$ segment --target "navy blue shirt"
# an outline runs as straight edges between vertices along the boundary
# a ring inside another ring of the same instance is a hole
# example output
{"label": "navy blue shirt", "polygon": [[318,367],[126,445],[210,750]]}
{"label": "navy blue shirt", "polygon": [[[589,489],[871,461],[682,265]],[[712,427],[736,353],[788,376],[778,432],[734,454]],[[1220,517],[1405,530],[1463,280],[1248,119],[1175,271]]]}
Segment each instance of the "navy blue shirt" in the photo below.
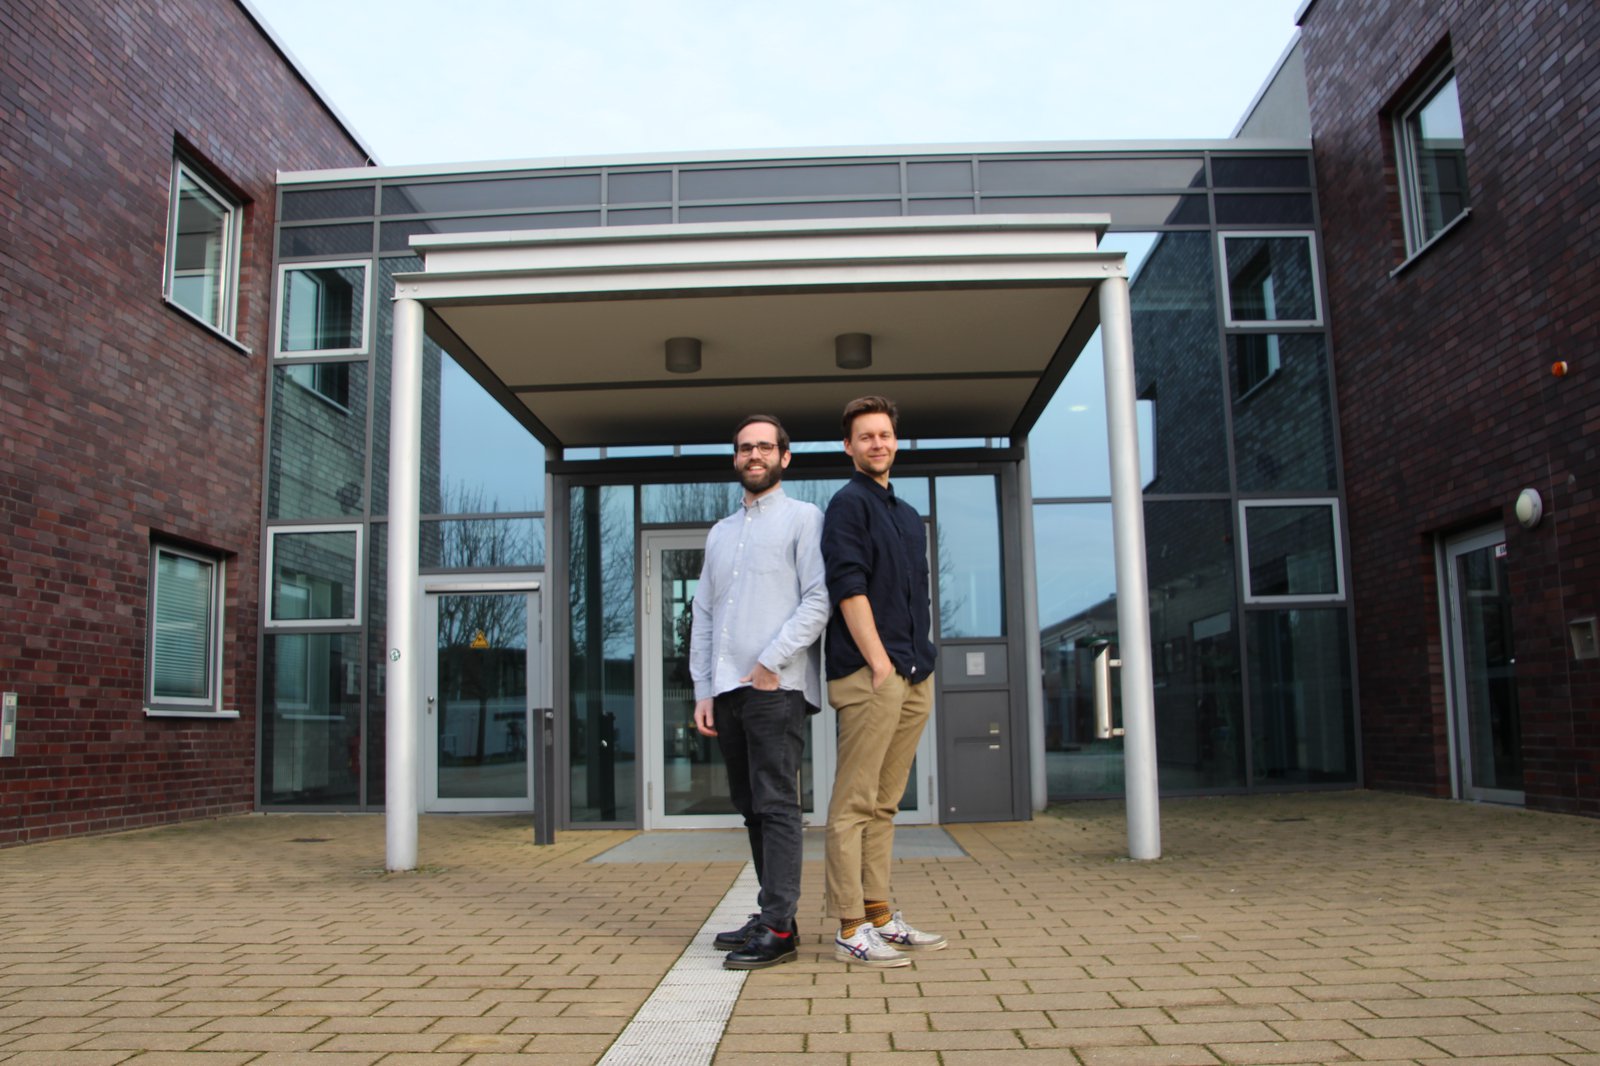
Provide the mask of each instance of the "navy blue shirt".
{"label": "navy blue shirt", "polygon": [[840,602],[855,595],[866,595],[880,639],[895,670],[914,684],[932,676],[936,654],[931,638],[929,575],[926,537],[923,522],[915,508],[859,470],[828,504],[823,528],[822,549],[829,595],[834,610],[826,632],[826,673],[830,680],[840,679],[868,665],[837,608]]}

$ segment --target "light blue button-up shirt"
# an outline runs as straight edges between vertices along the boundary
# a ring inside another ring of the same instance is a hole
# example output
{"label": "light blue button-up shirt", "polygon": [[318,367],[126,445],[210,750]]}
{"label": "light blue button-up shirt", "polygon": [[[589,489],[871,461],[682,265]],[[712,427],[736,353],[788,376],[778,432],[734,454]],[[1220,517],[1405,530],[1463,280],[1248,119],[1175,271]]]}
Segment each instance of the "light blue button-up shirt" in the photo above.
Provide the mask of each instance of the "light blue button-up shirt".
{"label": "light blue button-up shirt", "polygon": [[816,505],[789,498],[779,485],[717,523],[708,534],[703,567],[694,597],[689,669],[698,701],[744,686],[757,661],[777,675],[782,689],[802,692],[810,706],[820,707],[819,640],[830,611],[820,542],[823,517]]}

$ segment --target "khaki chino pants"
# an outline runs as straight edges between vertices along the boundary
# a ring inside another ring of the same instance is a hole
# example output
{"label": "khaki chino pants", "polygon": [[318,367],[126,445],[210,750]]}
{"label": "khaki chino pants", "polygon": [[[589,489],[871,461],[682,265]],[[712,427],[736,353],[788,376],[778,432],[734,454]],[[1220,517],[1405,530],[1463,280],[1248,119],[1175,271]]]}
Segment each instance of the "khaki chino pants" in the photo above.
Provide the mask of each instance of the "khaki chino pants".
{"label": "khaki chino pants", "polygon": [[871,668],[866,667],[828,684],[828,699],[837,712],[837,762],[826,830],[825,904],[828,915],[844,919],[865,916],[865,899],[890,901],[890,877],[895,815],[906,787],[920,737],[931,712],[933,687],[928,678],[914,685],[898,674],[890,675],[874,693]]}

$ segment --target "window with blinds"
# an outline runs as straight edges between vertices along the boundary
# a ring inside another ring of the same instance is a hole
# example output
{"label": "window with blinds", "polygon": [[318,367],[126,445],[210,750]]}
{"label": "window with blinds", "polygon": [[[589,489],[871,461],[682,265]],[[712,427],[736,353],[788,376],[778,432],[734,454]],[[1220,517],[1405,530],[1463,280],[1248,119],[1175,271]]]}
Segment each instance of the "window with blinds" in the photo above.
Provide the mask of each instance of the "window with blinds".
{"label": "window with blinds", "polygon": [[151,706],[211,711],[219,706],[220,611],[222,579],[222,561],[165,545],[153,546],[154,559],[150,617],[149,698]]}

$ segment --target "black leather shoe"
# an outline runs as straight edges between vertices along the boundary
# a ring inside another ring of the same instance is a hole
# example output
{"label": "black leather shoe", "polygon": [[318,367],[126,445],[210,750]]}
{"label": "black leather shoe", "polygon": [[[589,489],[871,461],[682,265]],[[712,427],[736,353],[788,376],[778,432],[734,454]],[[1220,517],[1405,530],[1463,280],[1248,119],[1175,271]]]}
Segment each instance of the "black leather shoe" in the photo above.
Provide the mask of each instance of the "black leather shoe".
{"label": "black leather shoe", "polygon": [[713,945],[717,950],[730,951],[742,947],[759,925],[760,913],[752,913],[745,924],[738,930],[725,931],[717,933]]}
{"label": "black leather shoe", "polygon": [[758,925],[744,945],[726,956],[723,964],[724,968],[738,970],[750,970],[764,968],[793,961],[797,956],[797,934],[792,932],[782,937],[766,925]]}

